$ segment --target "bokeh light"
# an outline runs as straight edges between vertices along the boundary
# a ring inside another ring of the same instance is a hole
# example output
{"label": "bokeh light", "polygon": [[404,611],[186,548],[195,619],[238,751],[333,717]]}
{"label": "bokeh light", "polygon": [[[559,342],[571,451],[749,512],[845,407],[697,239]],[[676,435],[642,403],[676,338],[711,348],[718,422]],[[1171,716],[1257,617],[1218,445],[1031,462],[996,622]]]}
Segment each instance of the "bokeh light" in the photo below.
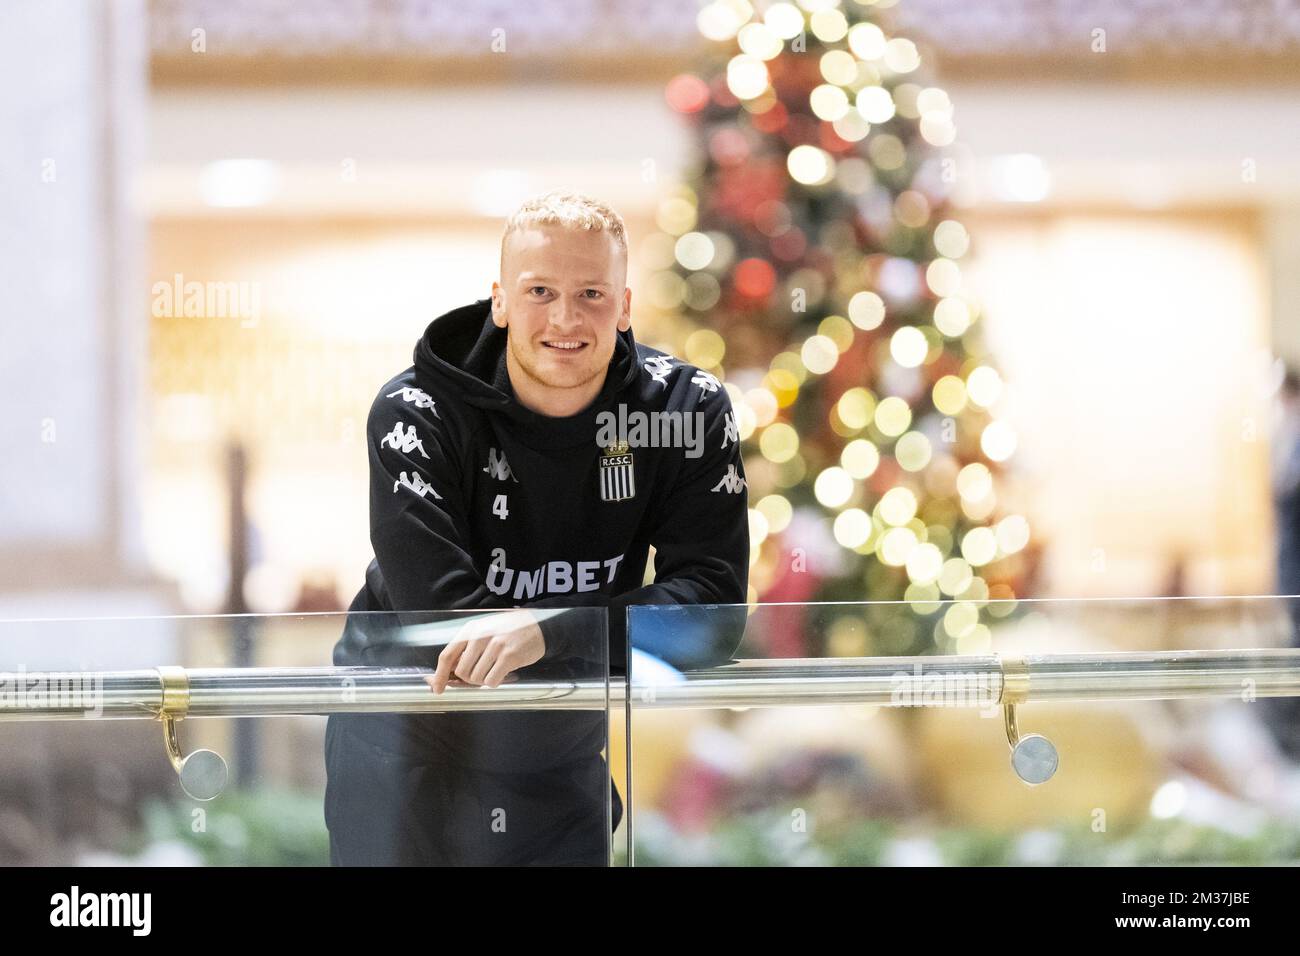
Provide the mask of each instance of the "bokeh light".
{"label": "bokeh light", "polygon": [[793,515],[793,507],[787,498],[779,494],[770,494],[759,500],[755,507],[767,519],[769,533],[779,533],[785,530],[789,525]]}
{"label": "bokeh light", "polygon": [[674,249],[675,258],[686,269],[697,270],[706,268],[712,262],[715,252],[713,241],[705,234],[698,232],[688,232],[681,236],[676,243]]}
{"label": "bokeh light", "polygon": [[977,501],[986,497],[992,490],[992,475],[987,466],[978,462],[973,462],[962,468],[957,476],[957,486],[960,496],[965,500]]}
{"label": "bokeh light", "polygon": [[841,465],[853,478],[861,480],[866,478],[873,474],[879,465],[880,459],[879,451],[873,443],[865,439],[855,439],[847,444],[841,452]]}
{"label": "bokeh light", "polygon": [[912,419],[912,412],[906,401],[896,396],[890,396],[881,401],[877,406],[874,418],[876,427],[887,436],[894,437],[900,435],[908,429]]}
{"label": "bokeh light", "polygon": [[800,353],[802,360],[809,371],[818,374],[827,374],[837,363],[840,353],[833,340],[823,335],[812,335],[805,341]]}
{"label": "bokeh light", "polygon": [[773,462],[780,463],[791,460],[799,448],[799,439],[797,433],[788,423],[777,422],[764,429],[760,437],[760,450],[764,457]]}
{"label": "bokeh light", "polygon": [[922,364],[928,352],[928,343],[922,332],[914,326],[902,326],[891,336],[890,347],[891,355],[898,364],[908,368],[913,368]]}
{"label": "bokeh light", "polygon": [[996,537],[992,529],[983,526],[970,529],[961,540],[961,550],[963,558],[972,566],[979,567],[992,561],[996,555],[997,547]]}
{"label": "bokeh light", "polygon": [[837,466],[832,466],[822,471],[817,477],[814,483],[814,495],[820,503],[829,508],[837,508],[845,504],[853,493],[854,485],[853,480],[846,470]]}
{"label": "bokeh light", "polygon": [[936,382],[932,390],[932,399],[936,408],[945,415],[958,415],[966,406],[967,395],[965,383],[957,376],[945,375]]}
{"label": "bokeh light", "polygon": [[883,57],[886,51],[886,37],[879,27],[874,24],[865,22],[856,24],[848,32],[848,44],[854,55],[863,60],[868,61]]}
{"label": "bokeh light", "polygon": [[1010,458],[1017,447],[1017,436],[1013,428],[1006,421],[996,420],[987,425],[982,432],[980,440],[981,448],[986,456],[993,461],[1002,462]]}
{"label": "bokeh light", "polygon": [[872,330],[880,326],[885,316],[885,305],[883,300],[876,292],[866,291],[861,291],[854,294],[850,300],[847,309],[850,321],[859,328],[865,330]]}
{"label": "bokeh light", "polygon": [[804,144],[794,147],[787,156],[787,167],[791,177],[800,184],[816,186],[830,182],[833,177],[834,165],[830,154],[816,146]]}
{"label": "bokeh light", "polygon": [[882,521],[892,526],[902,526],[911,521],[916,514],[918,504],[915,494],[908,488],[900,486],[889,489],[881,498],[877,505],[877,510]]}
{"label": "bokeh light", "polygon": [[871,533],[872,525],[870,517],[861,509],[851,508],[840,513],[836,518],[833,524],[833,534],[837,542],[847,548],[854,549],[859,547],[867,541]]}
{"label": "bokeh light", "polygon": [[1003,384],[1000,376],[996,370],[988,366],[980,366],[973,370],[967,377],[967,390],[970,400],[975,404],[985,408],[993,406],[1001,395]]}
{"label": "bokeh light", "polygon": [[899,438],[894,449],[895,458],[903,469],[910,472],[918,472],[925,468],[930,462],[932,455],[932,449],[930,439],[924,434],[917,431],[909,431]]}
{"label": "bokeh light", "polygon": [[769,83],[769,74],[764,61],[751,55],[742,53],[732,58],[727,65],[727,87],[740,100],[754,99],[767,91]]}

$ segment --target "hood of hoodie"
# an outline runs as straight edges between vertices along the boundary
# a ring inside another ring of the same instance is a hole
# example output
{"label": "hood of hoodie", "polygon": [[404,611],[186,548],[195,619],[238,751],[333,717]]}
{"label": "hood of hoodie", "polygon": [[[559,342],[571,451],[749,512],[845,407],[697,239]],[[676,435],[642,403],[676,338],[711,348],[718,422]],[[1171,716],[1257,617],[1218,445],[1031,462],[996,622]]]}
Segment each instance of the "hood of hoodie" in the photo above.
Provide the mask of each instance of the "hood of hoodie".
{"label": "hood of hoodie", "polygon": [[504,416],[524,443],[537,447],[569,447],[594,441],[596,414],[612,405],[617,395],[636,380],[639,370],[636,343],[631,330],[618,332],[603,388],[587,408],[573,416],[553,417],[534,412],[518,402],[509,380],[506,361],[507,330],[497,327],[491,319],[491,298],[484,298],[446,312],[431,321],[413,349],[417,379],[442,386],[437,389],[445,395],[448,387],[467,404]]}

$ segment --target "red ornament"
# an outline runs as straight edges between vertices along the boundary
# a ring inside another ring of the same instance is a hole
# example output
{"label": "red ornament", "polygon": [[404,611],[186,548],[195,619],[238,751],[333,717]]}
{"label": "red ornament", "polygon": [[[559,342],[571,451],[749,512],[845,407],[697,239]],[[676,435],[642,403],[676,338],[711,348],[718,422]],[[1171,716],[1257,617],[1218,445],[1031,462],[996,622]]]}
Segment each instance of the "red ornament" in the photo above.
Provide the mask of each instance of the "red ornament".
{"label": "red ornament", "polygon": [[697,112],[707,105],[709,94],[708,85],[700,78],[692,74],[679,74],[670,80],[665,89],[665,98],[669,106],[679,113],[688,114]]}
{"label": "red ornament", "polygon": [[783,163],[768,159],[755,158],[739,166],[722,166],[714,183],[714,208],[723,215],[739,222],[752,222],[756,210],[766,201],[784,198],[789,179]]}
{"label": "red ornament", "polygon": [[890,454],[883,454],[880,458],[879,464],[876,470],[867,480],[869,489],[876,495],[882,495],[897,484],[903,472],[895,460]]}
{"label": "red ornament", "polygon": [[782,140],[792,148],[799,145],[812,144],[818,142],[820,138],[819,133],[820,121],[810,116],[804,115],[793,115],[782,131]]}
{"label": "red ornament", "polygon": [[739,293],[750,298],[764,298],[770,294],[775,287],[776,275],[774,268],[766,259],[750,258],[737,263],[733,275],[734,286]]}
{"label": "red ornament", "polygon": [[780,131],[787,125],[789,114],[785,106],[779,101],[774,101],[773,105],[765,111],[751,116],[751,123],[754,128],[766,134],[774,134]]}

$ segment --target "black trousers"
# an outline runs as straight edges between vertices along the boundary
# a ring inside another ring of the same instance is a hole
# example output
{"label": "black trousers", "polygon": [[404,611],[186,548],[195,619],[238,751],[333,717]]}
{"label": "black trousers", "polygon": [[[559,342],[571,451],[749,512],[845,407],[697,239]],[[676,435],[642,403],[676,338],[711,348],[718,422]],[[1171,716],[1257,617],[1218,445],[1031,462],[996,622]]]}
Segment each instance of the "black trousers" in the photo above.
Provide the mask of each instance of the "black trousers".
{"label": "black trousers", "polygon": [[621,797],[609,777],[608,766],[599,752],[556,768],[524,773],[493,773],[458,765],[432,749],[393,744],[368,733],[360,735],[354,715],[333,715],[328,718],[325,745],[327,779],[324,812],[330,839],[331,866],[369,866],[608,865],[609,834],[604,785],[611,786],[612,829],[618,827],[623,811]]}

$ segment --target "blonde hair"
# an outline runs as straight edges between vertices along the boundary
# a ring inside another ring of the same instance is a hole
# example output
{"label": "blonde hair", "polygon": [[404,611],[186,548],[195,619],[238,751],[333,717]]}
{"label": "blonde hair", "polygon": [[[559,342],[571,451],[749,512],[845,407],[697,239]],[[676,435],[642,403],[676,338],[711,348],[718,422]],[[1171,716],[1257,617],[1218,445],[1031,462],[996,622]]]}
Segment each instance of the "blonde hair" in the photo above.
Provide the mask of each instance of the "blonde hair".
{"label": "blonde hair", "polygon": [[530,226],[557,225],[567,228],[609,233],[626,259],[628,250],[625,224],[621,216],[609,206],[583,194],[565,190],[554,190],[526,201],[507,219],[501,240],[501,261],[503,271],[506,246],[509,235]]}

